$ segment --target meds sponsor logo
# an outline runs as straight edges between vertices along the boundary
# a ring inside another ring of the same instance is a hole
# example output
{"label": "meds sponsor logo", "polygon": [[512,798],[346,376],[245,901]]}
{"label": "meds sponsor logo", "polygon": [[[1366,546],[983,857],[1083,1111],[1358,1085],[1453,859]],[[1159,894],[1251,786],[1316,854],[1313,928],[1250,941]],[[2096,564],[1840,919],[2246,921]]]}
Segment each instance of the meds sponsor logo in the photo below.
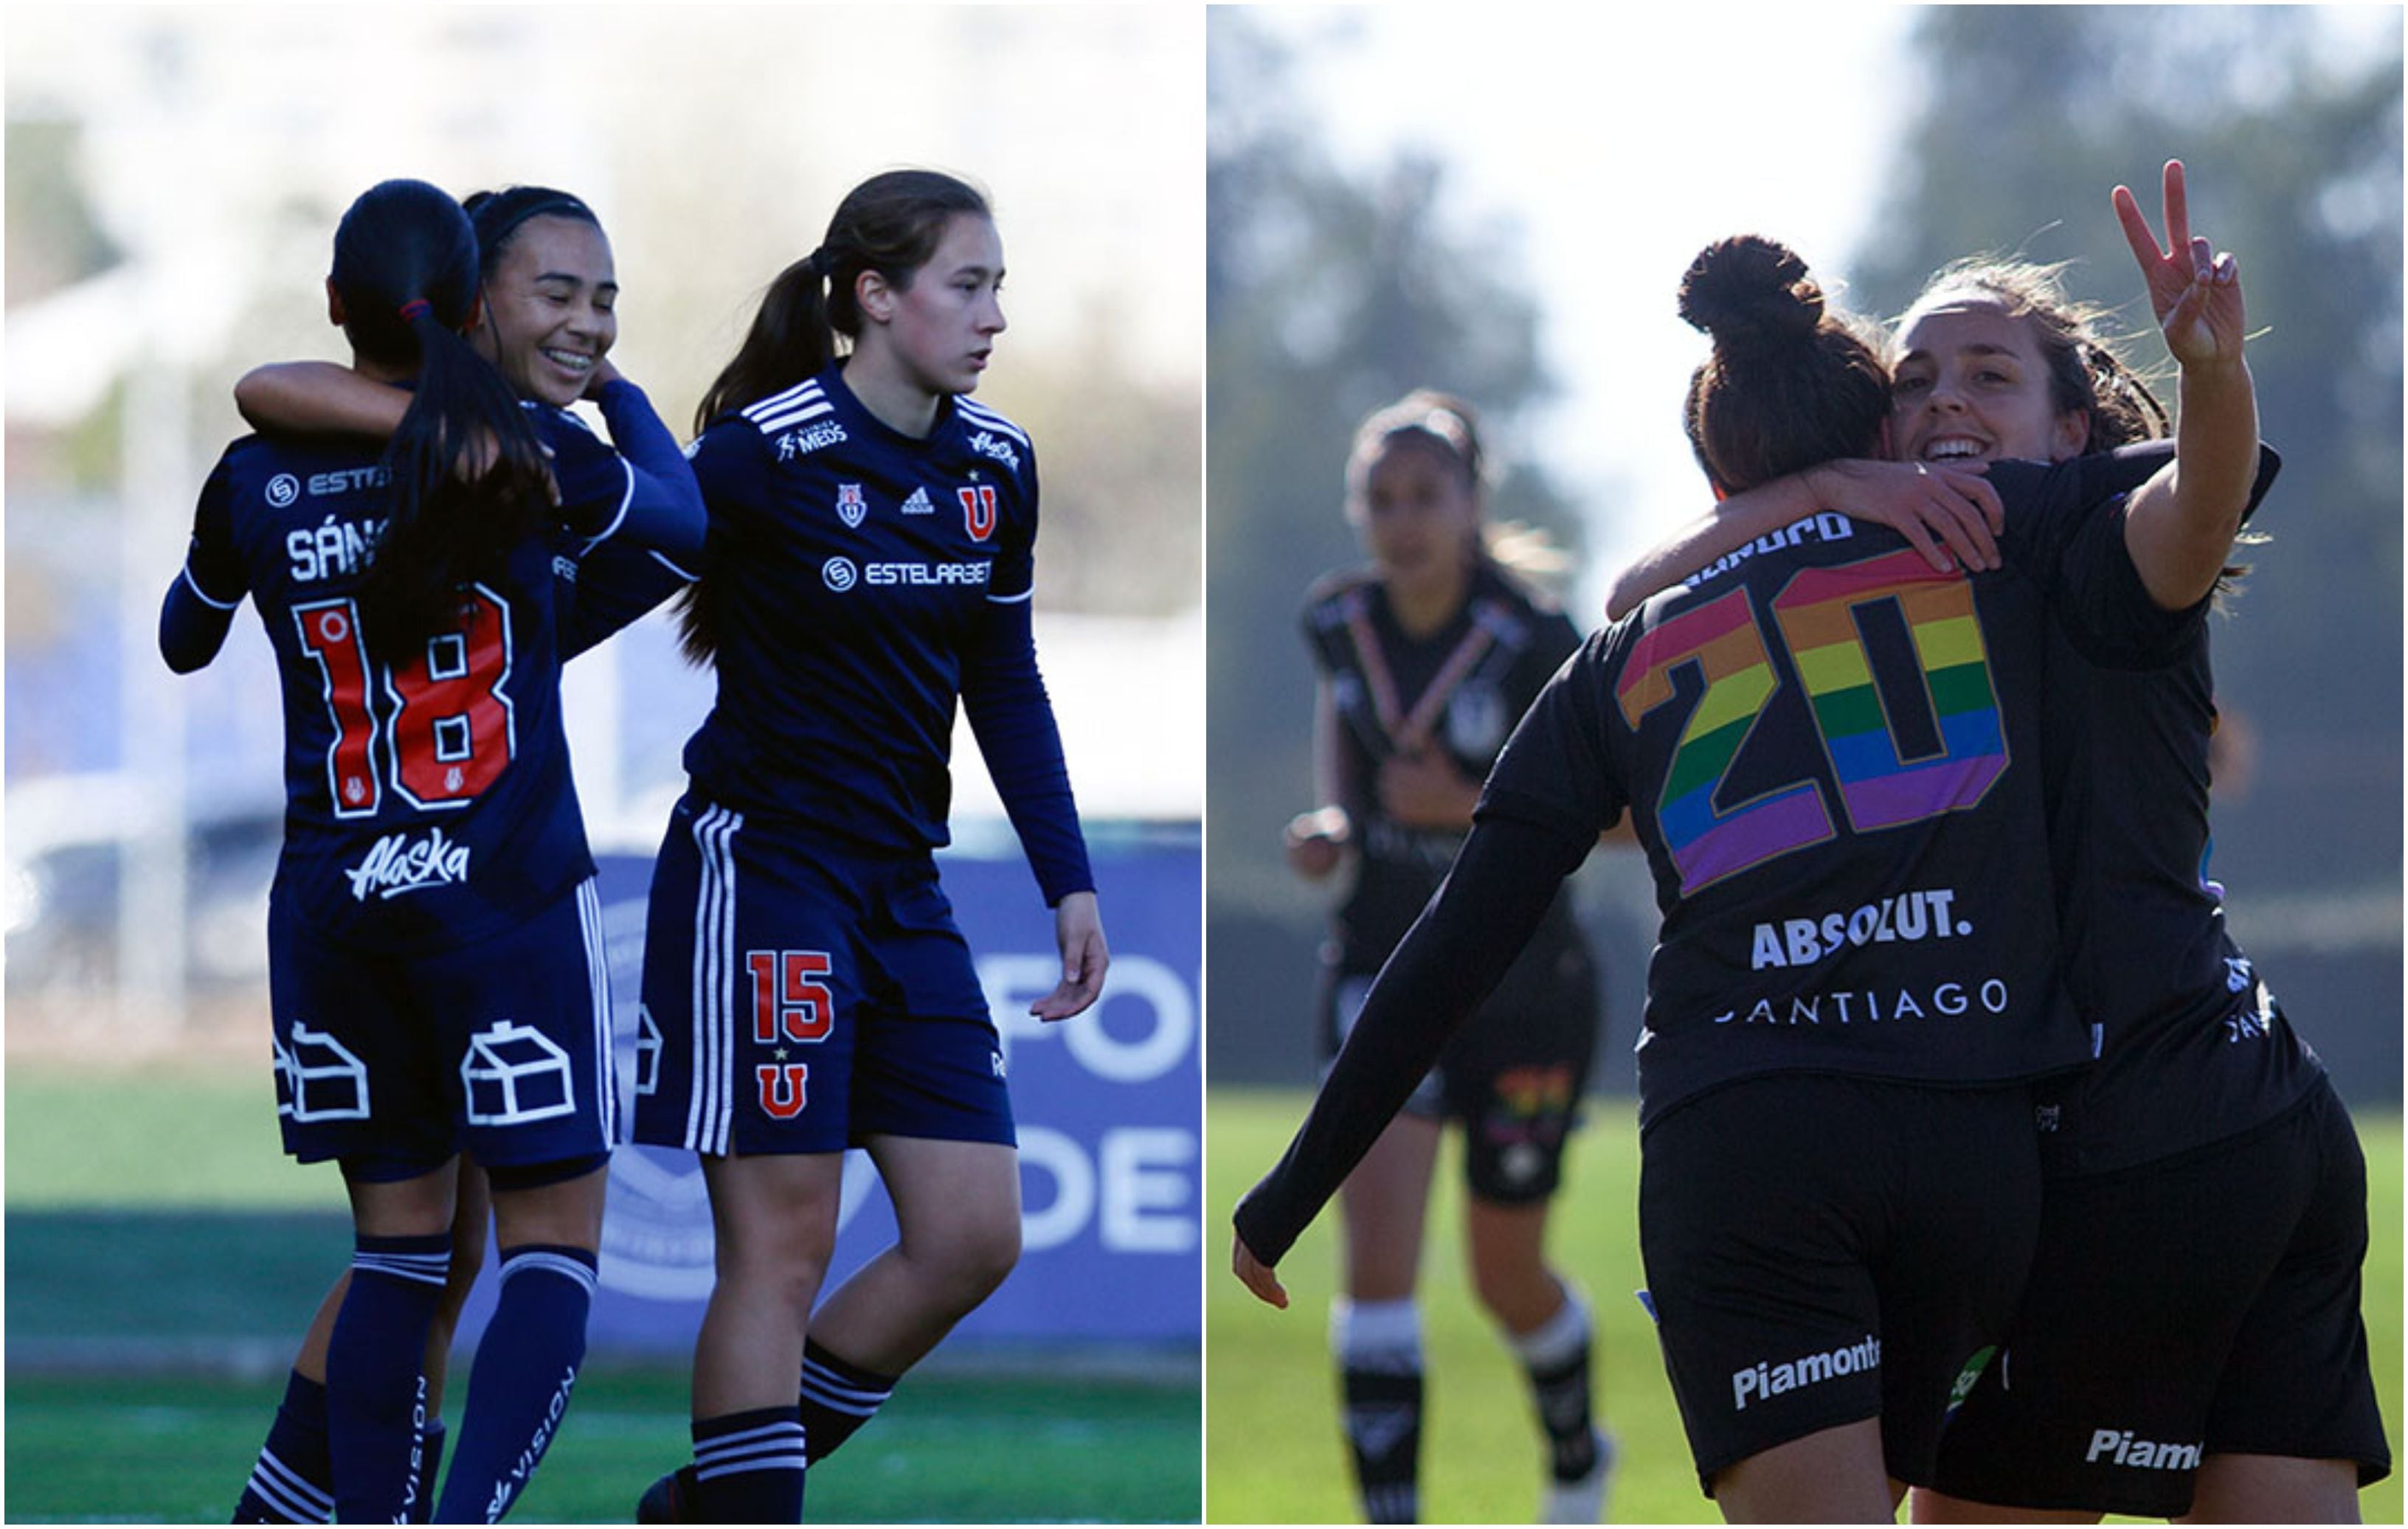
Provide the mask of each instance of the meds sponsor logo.
{"label": "meds sponsor logo", "polygon": [[1732,1373],[1735,1410],[1745,1411],[1752,1399],[1760,1402],[1786,1393],[1836,1379],[1876,1369],[1880,1364],[1881,1346],[1878,1338],[1869,1334],[1859,1343],[1775,1365],[1765,1361]]}
{"label": "meds sponsor logo", "polygon": [[848,437],[841,425],[832,422],[822,422],[806,430],[788,432],[778,438],[778,459],[782,462],[807,455],[825,447],[844,442]]}

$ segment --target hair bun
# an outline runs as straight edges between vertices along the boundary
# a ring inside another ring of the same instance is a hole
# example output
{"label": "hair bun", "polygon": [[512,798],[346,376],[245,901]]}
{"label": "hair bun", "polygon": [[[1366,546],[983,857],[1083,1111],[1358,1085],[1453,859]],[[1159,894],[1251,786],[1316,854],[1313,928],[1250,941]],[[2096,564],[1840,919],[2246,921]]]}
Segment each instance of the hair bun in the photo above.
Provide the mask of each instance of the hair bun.
{"label": "hair bun", "polygon": [[1730,351],[1810,340],[1824,314],[1824,297],[1802,258],[1782,244],[1759,236],[1742,235],[1721,240],[1701,251],[1684,274],[1679,291],[1679,315],[1691,325],[1713,336],[1718,347]]}

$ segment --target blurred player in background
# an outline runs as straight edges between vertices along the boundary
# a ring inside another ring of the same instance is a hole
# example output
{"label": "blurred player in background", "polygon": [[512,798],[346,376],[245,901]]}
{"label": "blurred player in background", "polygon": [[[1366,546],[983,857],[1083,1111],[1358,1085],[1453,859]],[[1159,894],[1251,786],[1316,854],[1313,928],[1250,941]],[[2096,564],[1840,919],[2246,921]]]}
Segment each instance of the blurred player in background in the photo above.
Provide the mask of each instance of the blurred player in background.
{"label": "blurred player in background", "polygon": [[[1348,463],[1346,507],[1372,562],[1323,579],[1309,594],[1303,627],[1316,666],[1315,785],[1322,806],[1289,823],[1285,849],[1292,869],[1312,881],[1341,876],[1317,1006],[1320,1049],[1334,1057],[1378,969],[1436,888],[1470,825],[1481,782],[1523,711],[1580,640],[1571,622],[1493,550],[1485,532],[1484,457],[1472,409],[1446,394],[1419,390],[1362,422]],[[1360,1500],[1369,1522],[1415,1522],[1425,1377],[1415,1291],[1428,1193],[1445,1122],[1462,1123],[1468,1185],[1467,1237],[1474,1288],[1525,1369],[1549,1450],[1541,1522],[1598,1522],[1612,1462],[1611,1442],[1591,1418],[1591,1329],[1585,1301],[1543,1256],[1548,1213],[1596,1047],[1599,1005],[1596,966],[1566,895],[1557,897],[1477,1025],[1462,1033],[1344,1184],[1343,1292],[1333,1299],[1329,1330]]]}
{"label": "blurred player in background", "polygon": [[[1732,1521],[1889,1522],[1904,1481],[1928,1481],[1947,1406],[2002,1338],[2038,1228],[2041,1185],[2028,1080],[2081,1065],[2090,1046],[2059,986],[2037,757],[2042,651],[2053,621],[2098,654],[2161,661],[2176,624],[2136,593],[2119,523],[2102,508],[2154,464],[2002,474],[2004,573],[1942,570],[1897,535],[1831,515],[1760,542],[1595,636],[1535,704],[1490,777],[1471,834],[1438,897],[1382,974],[1313,1112],[1286,1156],[1239,1208],[1235,1270],[1259,1296],[1284,1300],[1270,1267],[1521,942],[1600,828],[1632,811],[1665,911],[1641,1043],[1641,1247],[1668,1367],[1702,1485]],[[1716,339],[1689,389],[1690,438],[1718,494],[1735,493],[1876,443],[1889,407],[1889,376],[1873,346],[1830,314],[1800,260],[1771,241],[1742,236],[1706,250],[1683,283],[1682,314]],[[2179,493],[2230,491],[2202,477]]]}
{"label": "blurred player in background", "polygon": [[663,507],[631,522],[625,493],[558,503],[537,429],[496,371],[461,338],[479,314],[478,241],[465,211],[424,182],[385,181],[356,200],[338,228],[327,293],[363,377],[411,392],[390,447],[249,436],[227,449],[203,493],[186,566],[162,609],[161,646],[172,668],[188,673],[215,657],[246,594],[257,605],[276,656],[286,706],[288,822],[270,907],[270,974],[285,1150],[304,1162],[338,1160],[351,1201],[358,1250],[325,1349],[325,1401],[334,1514],[345,1520],[423,1518],[426,1341],[446,1286],[460,1150],[470,1146],[490,1175],[505,1272],[501,1307],[479,1355],[450,1486],[435,1515],[452,1522],[499,1517],[552,1437],[582,1356],[615,1102],[593,876],[560,727],[552,559],[556,525],[591,536],[626,534],[690,553],[701,527],[689,507]]}
{"label": "blurred player in background", "polygon": [[[2053,635],[2043,718],[2051,845],[2069,985],[2101,1043],[2098,1065],[2041,1091],[2041,1141],[2048,1180],[2039,1251],[2005,1358],[1985,1375],[1944,1437],[1937,1493],[1917,1492],[1914,1516],[1928,1522],[2193,1514],[2209,1522],[2355,1522],[2358,1492],[2390,1468],[2359,1310],[2366,1239],[2364,1159],[2325,1071],[2225,926],[2221,886],[2207,878],[2209,780],[2225,773],[2204,615],[2226,582],[2242,511],[2183,517],[2143,496],[2126,519],[2135,569],[2154,604],[2188,613],[2175,663],[2136,672],[2100,665]],[[2060,460],[2163,436],[2167,414],[2049,268],[1977,258],[1942,271],[1908,312],[1896,339],[1892,449],[1918,464]],[[2175,161],[2163,171],[2164,248],[2125,188],[2114,202],[2178,374],[2189,473],[2228,472],[2205,453],[2244,455],[2257,432],[2237,263],[2190,234],[2185,171]],[[1775,530],[1796,512],[1770,498],[1723,507],[1716,534],[1670,561],[1670,576]],[[1654,576],[1617,584],[1614,609],[1645,597]]]}
{"label": "blurred player in background", "polygon": [[[616,340],[619,287],[609,243],[597,218],[581,199],[550,188],[523,186],[474,193],[464,202],[478,237],[482,313],[470,340],[500,371],[538,428],[565,499],[619,500],[638,522],[665,510],[695,521],[702,515],[699,495],[677,442],[645,398],[607,359]],[[285,1398],[236,1510],[236,1522],[324,1522],[332,1505],[322,1385],[325,1347],[349,1273],[327,1293],[303,1343]],[[563,657],[574,656],[690,582],[692,575],[660,549],[617,536],[587,536],[563,527],[557,534],[554,568]],[[386,439],[399,427],[408,395],[333,364],[304,362],[257,367],[236,385],[236,400],[247,420],[264,431]],[[421,1500],[430,1505],[445,1438],[440,1410],[452,1336],[483,1258],[491,1206],[485,1175],[466,1156],[462,1157],[449,1279],[430,1336],[425,1365],[427,1427],[420,1468]],[[597,401],[620,453],[600,442],[566,408],[584,396]]]}
{"label": "blurred player in background", "polygon": [[[957,702],[966,711],[1055,922],[1063,980],[1031,1012],[1063,1020],[1095,1002],[1109,961],[1079,820],[1030,636],[1038,479],[1029,438],[1004,417],[969,400],[1003,325],[1003,250],[984,198],[951,176],[903,170],[873,177],[845,197],[818,249],[778,275],[739,350],[703,399],[693,462],[710,512],[707,568],[686,605],[688,653],[716,662],[716,704],[684,754],[692,787],[676,809],[655,867],[647,936],[636,1139],[701,1154],[716,1230],[716,1280],[695,1349],[693,1464],[655,1482],[638,1508],[641,1521],[796,1522],[806,1472],[876,1411],[899,1378],[1005,1279],[1021,1250],[1018,1161],[999,1041],[931,856],[949,838],[949,749]],[[866,1146],[893,1200],[901,1236],[813,1310],[835,1242],[844,1150]]]}

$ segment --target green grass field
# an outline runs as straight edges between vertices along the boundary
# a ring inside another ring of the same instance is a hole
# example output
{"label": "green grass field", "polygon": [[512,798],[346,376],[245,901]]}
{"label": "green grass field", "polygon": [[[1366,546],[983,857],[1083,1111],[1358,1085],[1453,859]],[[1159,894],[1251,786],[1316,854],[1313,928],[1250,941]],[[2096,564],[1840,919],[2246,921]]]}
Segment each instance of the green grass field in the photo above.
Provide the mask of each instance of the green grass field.
{"label": "green grass field", "polygon": [[[265,1078],[212,1067],[91,1077],[11,1065],[7,1081],[7,1440],[4,1510],[7,1522],[225,1522],[280,1395],[290,1350],[350,1244],[339,1178],[330,1167],[299,1168],[280,1157]],[[1195,1522],[1199,1516],[1199,1393],[1192,1364],[1125,1364],[1126,1356],[940,1351],[898,1391],[875,1425],[811,1474],[806,1499],[815,1522]],[[595,1354],[580,1375],[575,1407],[513,1521],[626,1523],[641,1488],[689,1452],[684,1368]],[[467,1368],[460,1354],[445,1412],[457,1429]]]}
{"label": "green grass field", "polygon": [[[1356,1518],[1336,1413],[1325,1328],[1335,1251],[1330,1216],[1316,1222],[1280,1268],[1293,1304],[1284,1313],[1256,1303],[1226,1270],[1228,1210],[1283,1149],[1309,1100],[1301,1092],[1214,1091],[1207,1106],[1207,1249],[1218,1250],[1207,1286],[1207,1518],[1215,1522],[1343,1522]],[[1549,1247],[1556,1263],[1585,1284],[1599,1328],[1598,1389],[1603,1413],[1621,1448],[1611,1516],[1625,1522],[1720,1522],[1697,1485],[1649,1319],[1631,1293],[1642,1285],[1635,1232],[1638,1155],[1635,1124],[1622,1106],[1606,1104],[1577,1140]],[[1538,1436],[1521,1379],[1472,1299],[1460,1247],[1459,1175],[1449,1162],[1440,1191],[1423,1271],[1425,1344],[1432,1397],[1423,1445],[1423,1512],[1426,1522],[1527,1522],[1537,1500],[1541,1465]],[[2366,1318],[2382,1404],[2397,1454],[2401,1403],[2402,1136],[2400,1115],[2361,1113],[2357,1122],[2370,1166],[2371,1253],[2365,1273]],[[2401,1522],[2403,1493],[2396,1474],[2360,1496],[2366,1522]]]}

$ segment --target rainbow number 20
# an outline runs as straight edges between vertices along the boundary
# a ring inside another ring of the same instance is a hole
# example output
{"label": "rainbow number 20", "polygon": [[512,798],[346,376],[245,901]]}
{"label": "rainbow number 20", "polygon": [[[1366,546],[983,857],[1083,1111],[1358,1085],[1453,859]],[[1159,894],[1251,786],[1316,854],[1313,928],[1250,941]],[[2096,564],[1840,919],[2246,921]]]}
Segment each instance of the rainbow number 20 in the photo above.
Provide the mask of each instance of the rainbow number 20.
{"label": "rainbow number 20", "polygon": [[[1971,584],[1961,574],[1937,574],[1912,550],[1793,576],[1770,603],[1779,639],[1789,654],[1839,791],[1836,805],[1813,775],[1778,785],[1743,802],[1717,805],[1718,792],[1781,685],[1750,592],[1740,588],[1681,614],[1641,636],[1616,687],[1617,702],[1628,725],[1673,699],[1675,671],[1694,664],[1704,685],[1669,762],[1656,808],[1663,840],[1687,894],[1745,869],[1830,839],[1842,822],[1860,832],[1894,827],[1976,805],[2007,764],[2004,737]],[[1903,758],[1893,717],[1876,682],[1861,620],[1868,608],[1889,604],[1902,618],[1939,739],[1938,751]]]}

